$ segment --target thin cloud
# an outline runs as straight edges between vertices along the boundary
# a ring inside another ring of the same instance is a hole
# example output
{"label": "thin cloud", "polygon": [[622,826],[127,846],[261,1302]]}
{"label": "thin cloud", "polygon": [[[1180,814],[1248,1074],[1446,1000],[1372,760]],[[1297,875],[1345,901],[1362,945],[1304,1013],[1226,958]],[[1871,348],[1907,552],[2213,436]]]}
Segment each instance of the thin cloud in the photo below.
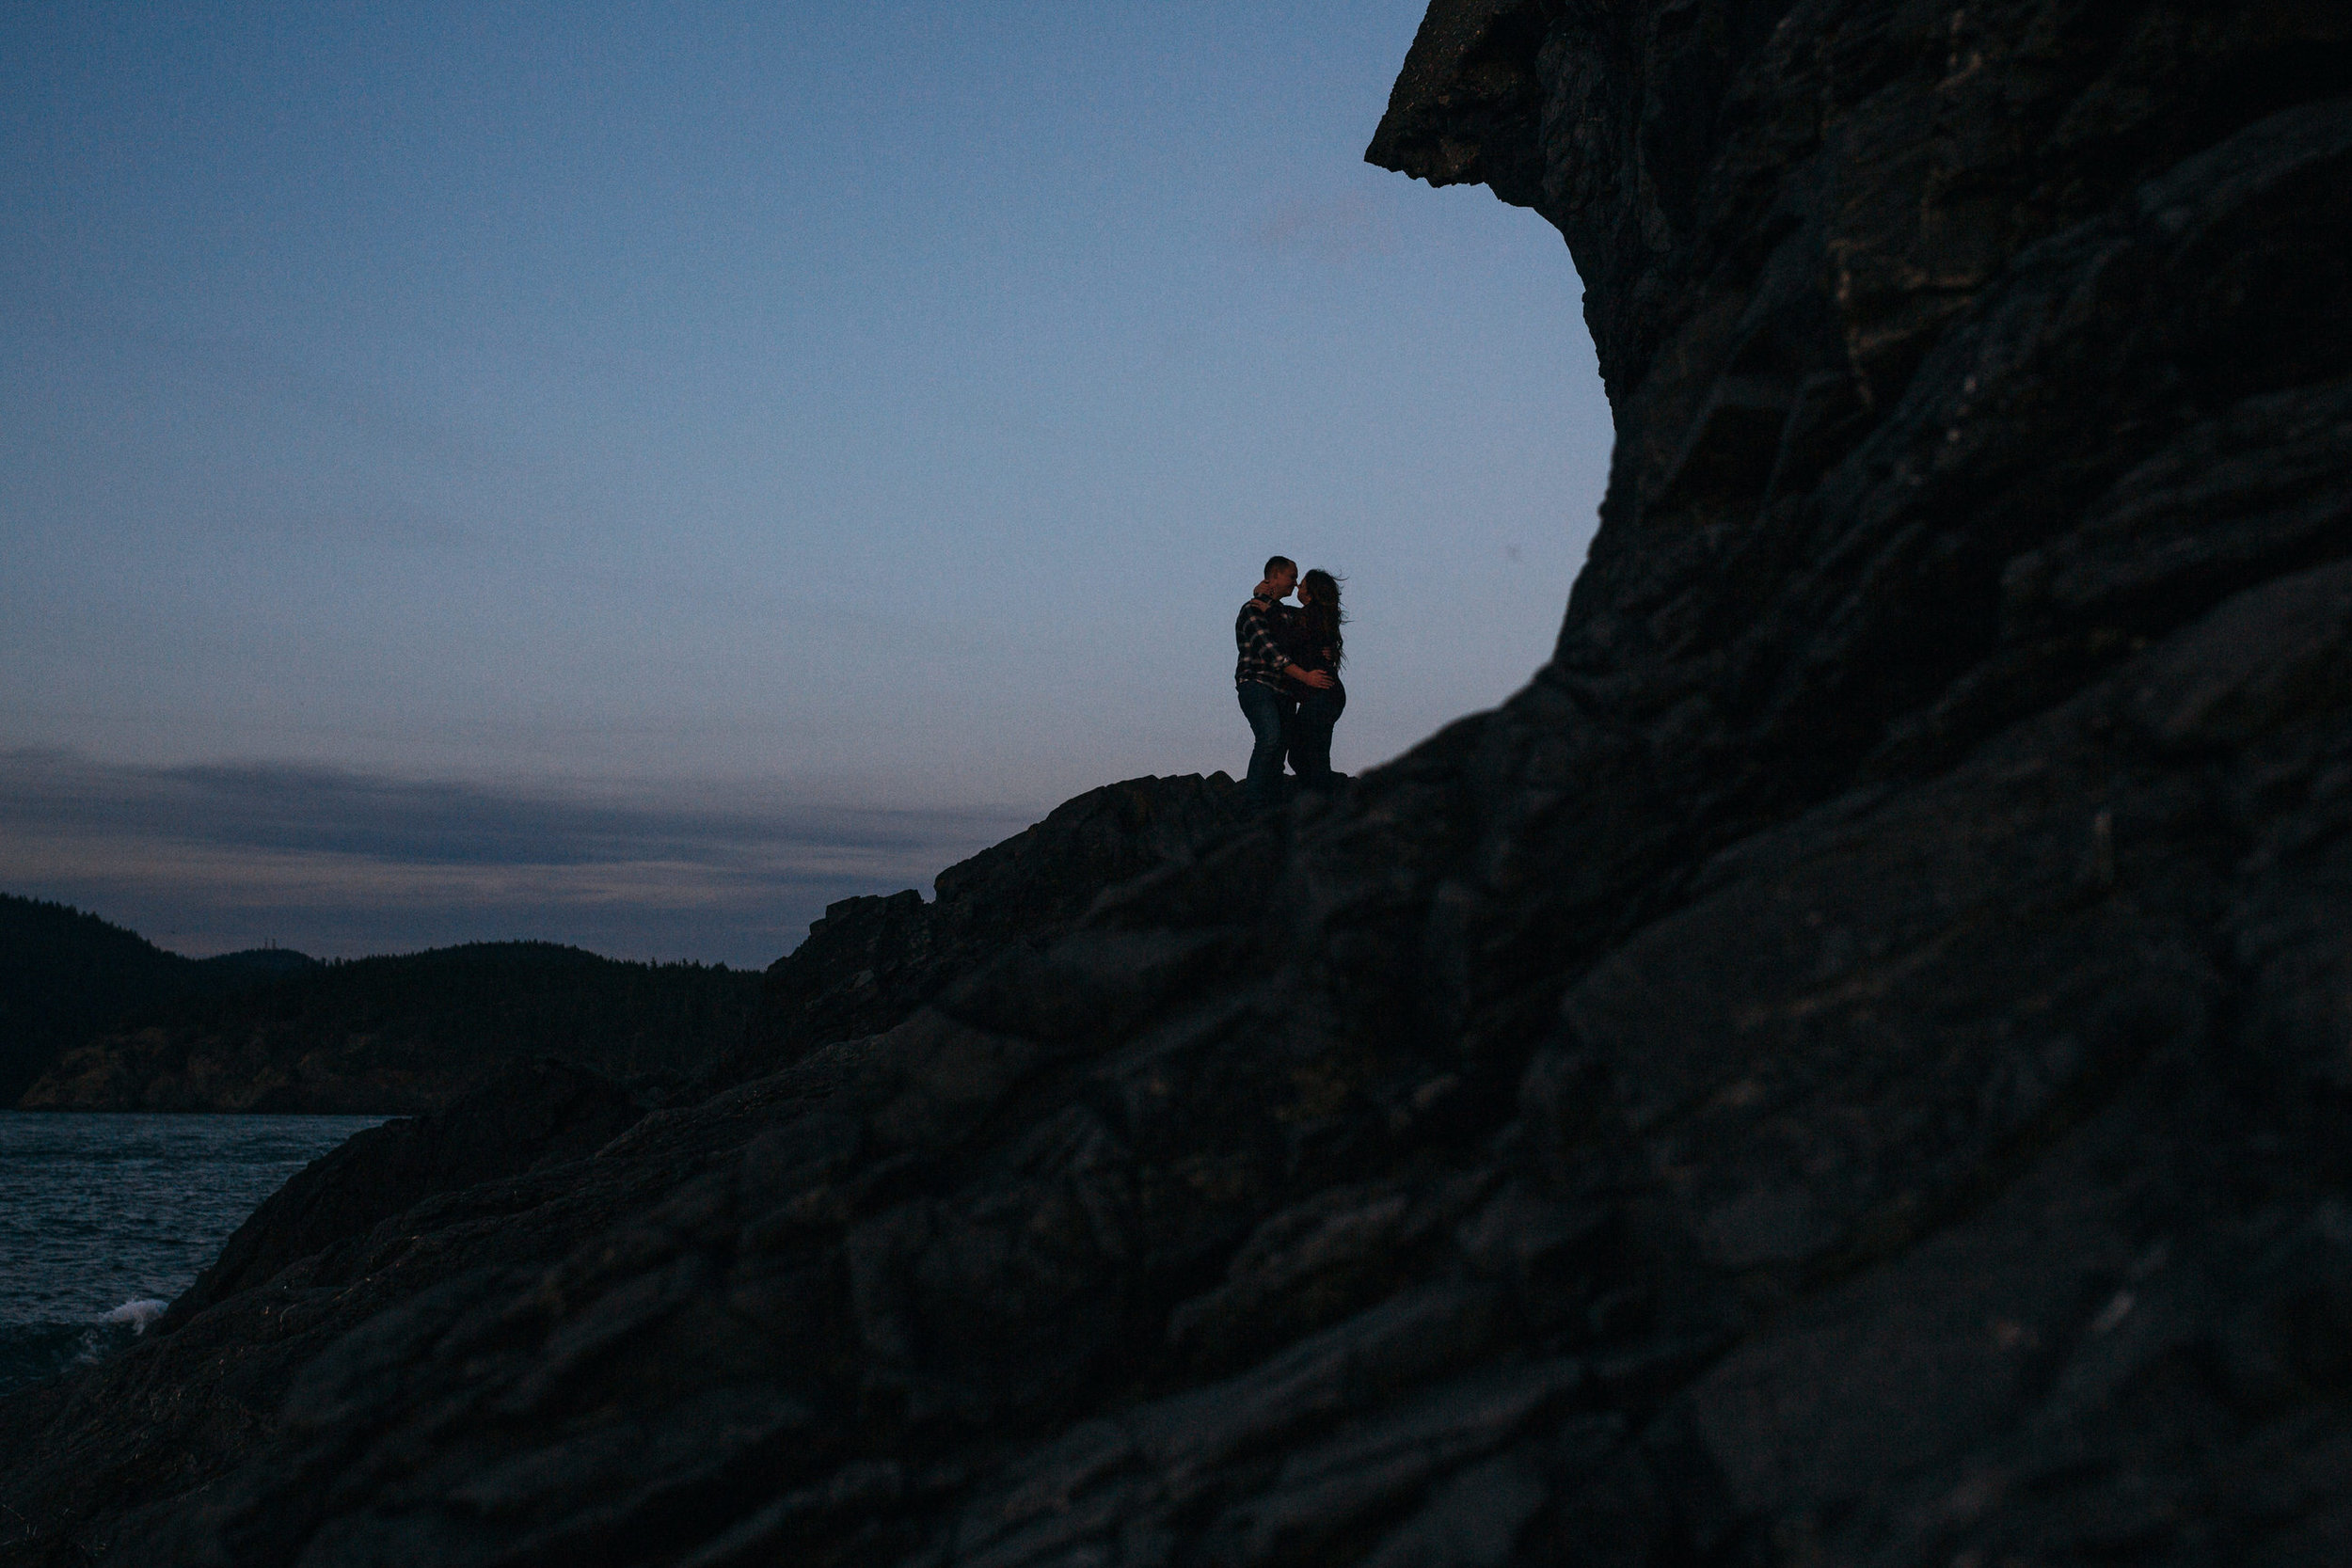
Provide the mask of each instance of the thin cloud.
{"label": "thin cloud", "polygon": [[815,801],[762,800],[682,785],[669,792],[568,792],[274,765],[145,768],[99,763],[70,752],[0,752],[0,887],[80,903],[186,951],[217,951],[269,939],[326,955],[520,935],[578,942],[605,950],[763,964],[788,949],[827,903],[849,895],[925,886],[938,870],[1024,825],[1010,813],[872,810]]}

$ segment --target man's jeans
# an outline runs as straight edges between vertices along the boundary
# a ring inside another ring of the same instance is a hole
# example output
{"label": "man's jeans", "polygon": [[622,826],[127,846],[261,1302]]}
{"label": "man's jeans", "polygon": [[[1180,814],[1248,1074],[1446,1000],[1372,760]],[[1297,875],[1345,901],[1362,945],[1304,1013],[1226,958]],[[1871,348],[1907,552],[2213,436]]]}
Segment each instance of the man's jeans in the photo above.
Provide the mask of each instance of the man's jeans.
{"label": "man's jeans", "polygon": [[1271,687],[1251,681],[1237,684],[1238,702],[1253,732],[1254,743],[1245,783],[1245,798],[1254,810],[1269,810],[1280,803],[1286,742],[1284,733],[1291,704]]}

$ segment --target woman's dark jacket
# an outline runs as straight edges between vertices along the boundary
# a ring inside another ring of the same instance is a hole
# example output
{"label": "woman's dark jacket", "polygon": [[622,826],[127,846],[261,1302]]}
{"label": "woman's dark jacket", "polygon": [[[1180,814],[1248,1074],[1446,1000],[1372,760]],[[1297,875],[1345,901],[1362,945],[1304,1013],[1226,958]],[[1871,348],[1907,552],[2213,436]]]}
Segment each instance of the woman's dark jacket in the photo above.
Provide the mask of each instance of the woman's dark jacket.
{"label": "woman's dark jacket", "polygon": [[1301,700],[1324,695],[1344,702],[1344,690],[1338,674],[1338,649],[1318,634],[1320,618],[1310,608],[1291,609],[1284,607],[1275,627],[1278,643],[1291,662],[1307,671],[1322,671],[1331,673],[1335,684],[1322,692],[1286,678],[1284,684],[1287,693]]}

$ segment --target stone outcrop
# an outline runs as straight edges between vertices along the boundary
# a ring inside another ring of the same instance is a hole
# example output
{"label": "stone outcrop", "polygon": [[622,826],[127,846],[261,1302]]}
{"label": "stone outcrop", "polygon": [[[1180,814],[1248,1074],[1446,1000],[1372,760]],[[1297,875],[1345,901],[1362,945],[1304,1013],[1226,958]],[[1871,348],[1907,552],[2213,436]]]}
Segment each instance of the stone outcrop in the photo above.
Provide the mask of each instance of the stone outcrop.
{"label": "stone outcrop", "polygon": [[788,1065],[815,1046],[885,1030],[959,978],[1016,942],[1040,943],[1068,928],[1104,889],[1171,862],[1184,860],[1238,816],[1238,794],[1229,775],[1131,779],[1075,797],[1024,832],[939,873],[929,904],[914,889],[884,896],[853,897],[832,904],[800,946],[772,965],[742,1048],[721,1060],[712,1076],[739,1083]]}
{"label": "stone outcrop", "polygon": [[[425,1200],[328,1280],[294,1264],[108,1369],[0,1407],[0,1430],[57,1457],[118,1433],[134,1387],[250,1427],[133,1498],[76,1492],[58,1457],[10,1477],[14,1560],[203,1563],[1460,1564],[2340,1563],[2352,1550],[2352,12],[2304,3],[1438,0],[1415,44],[1372,155],[1436,181],[1483,181],[1558,225],[1574,251],[1620,435],[1603,525],[1549,665],[1519,694],[1323,800],[1207,840],[940,987],[907,1018],[636,1123],[592,1157]],[[290,1339],[262,1397],[217,1371]]]}
{"label": "stone outcrop", "polygon": [[375,1314],[472,1266],[485,1247],[511,1268],[552,1265],[587,1239],[633,1222],[636,1210],[733,1151],[816,1085],[830,1093],[861,1053],[818,1050],[899,1022],[957,977],[1017,947],[1027,951],[1066,930],[1105,889],[1145,871],[1181,864],[1233,820],[1235,787],[1224,774],[1125,781],[1078,797],[1023,832],[940,873],[932,904],[912,892],[840,902],[773,971],[748,1041],[684,1087],[663,1075],[639,1075],[626,1087],[572,1060],[490,1061],[477,1081],[424,1114],[368,1130],[313,1164],[261,1206],[133,1353],[81,1377],[0,1402],[0,1452],[13,1456],[1,1508],[21,1528],[0,1531],[0,1560],[82,1560],[125,1535],[135,1540],[194,1482],[219,1476],[262,1449],[300,1376],[330,1345]]}
{"label": "stone outcrop", "polygon": [[172,1303],[158,1327],[167,1333],[216,1304],[270,1282],[292,1264],[304,1263],[306,1278],[331,1281],[351,1276],[350,1259],[384,1243],[375,1227],[407,1214],[427,1198],[506,1180],[539,1167],[587,1158],[639,1121],[652,1107],[600,1074],[556,1058],[494,1068],[472,1091],[424,1116],[397,1118],[359,1132],[295,1175],[251,1215],[193,1285]]}

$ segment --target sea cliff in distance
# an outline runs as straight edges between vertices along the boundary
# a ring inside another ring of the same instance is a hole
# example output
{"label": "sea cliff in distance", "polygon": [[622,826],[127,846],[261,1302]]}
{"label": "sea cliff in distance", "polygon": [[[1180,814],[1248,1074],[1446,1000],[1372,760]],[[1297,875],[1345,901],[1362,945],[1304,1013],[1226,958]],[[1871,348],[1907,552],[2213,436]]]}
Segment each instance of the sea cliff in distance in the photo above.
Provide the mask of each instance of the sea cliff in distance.
{"label": "sea cliff in distance", "polygon": [[552,1055],[622,1080],[681,1076],[739,1039],[759,995],[759,974],[707,964],[627,962],[545,942],[481,942],[402,956],[324,962],[278,948],[197,961],[167,953],[125,929],[61,905],[0,895],[0,1101],[30,1110],[246,1112],[403,1115],[435,1109],[510,1063]]}

